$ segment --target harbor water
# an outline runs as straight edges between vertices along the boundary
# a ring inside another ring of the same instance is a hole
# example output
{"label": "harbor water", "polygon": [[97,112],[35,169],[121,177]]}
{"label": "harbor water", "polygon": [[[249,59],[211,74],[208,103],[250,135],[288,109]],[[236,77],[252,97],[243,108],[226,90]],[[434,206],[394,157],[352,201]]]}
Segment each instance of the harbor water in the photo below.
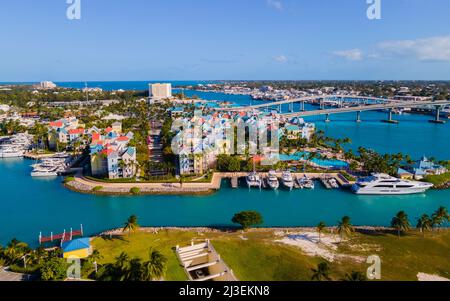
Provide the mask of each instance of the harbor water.
{"label": "harbor water", "polygon": [[[78,228],[82,223],[86,234],[94,234],[110,228],[120,227],[129,215],[136,214],[139,218],[139,223],[144,226],[229,226],[234,213],[244,210],[257,210],[264,216],[264,226],[314,226],[321,221],[334,226],[343,215],[351,216],[354,225],[374,225],[385,226],[389,225],[392,217],[400,210],[407,211],[412,224],[416,224],[416,218],[424,213],[430,214],[440,206],[450,207],[450,190],[440,191],[429,191],[425,194],[398,196],[358,196],[344,190],[326,190],[318,182],[314,190],[275,191],[243,188],[234,190],[225,182],[222,189],[213,195],[205,196],[139,196],[133,197],[84,195],[67,190],[63,187],[61,178],[45,179],[38,179],[30,177],[32,161],[21,159],[0,159],[0,244],[6,244],[12,237],[36,245],[40,230],[45,235]],[[450,122],[446,124],[434,124],[427,122],[432,116],[408,114],[393,116],[401,123],[397,124],[387,124],[379,121],[386,118],[386,112],[362,112],[362,123],[355,123],[356,114],[331,115],[331,123],[324,122],[325,117],[313,117],[306,120],[316,123],[317,128],[325,131],[326,135],[338,138],[349,137],[353,142],[349,147],[356,150],[360,145],[384,153],[399,153],[410,154],[414,160],[424,155],[442,160],[450,160]],[[255,103],[249,96],[195,91],[184,91],[187,96],[197,95],[203,99],[226,101],[241,105]],[[104,89],[145,89],[148,82],[102,83]],[[68,87],[78,87],[79,83],[63,83]],[[307,110],[318,107],[307,106]],[[90,84],[91,87],[100,85]]]}

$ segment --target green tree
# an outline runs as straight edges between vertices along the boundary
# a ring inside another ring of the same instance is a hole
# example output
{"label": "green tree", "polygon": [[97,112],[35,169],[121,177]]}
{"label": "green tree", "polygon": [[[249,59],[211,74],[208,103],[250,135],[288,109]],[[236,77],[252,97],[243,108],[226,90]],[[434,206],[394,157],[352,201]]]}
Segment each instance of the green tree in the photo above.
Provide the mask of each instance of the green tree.
{"label": "green tree", "polygon": [[432,228],[432,219],[427,214],[423,214],[418,220],[416,227],[418,229],[421,231],[422,235],[425,235],[425,231],[431,230]]}
{"label": "green tree", "polygon": [[67,274],[68,264],[65,259],[56,257],[50,257],[49,259],[45,261],[40,269],[41,277],[42,281],[47,281],[64,280],[67,276]]}
{"label": "green tree", "polygon": [[351,220],[349,216],[344,216],[338,223],[337,231],[340,237],[340,241],[342,241],[343,237],[346,236],[350,235],[353,231],[354,233],[354,229],[351,223]]}
{"label": "green tree", "polygon": [[326,224],[322,221],[320,222],[319,223],[316,228],[318,233],[319,243],[321,242],[321,234],[326,227]]}
{"label": "green tree", "polygon": [[344,277],[343,281],[367,281],[367,276],[363,273],[355,271],[350,272],[352,273],[346,273],[345,277]]}
{"label": "green tree", "polygon": [[330,275],[329,277],[330,272],[330,268],[327,262],[322,262],[317,265],[317,268],[311,270],[313,273],[311,280],[319,281],[326,280],[331,280]]}
{"label": "green tree", "polygon": [[136,215],[133,215],[129,217],[126,222],[123,229],[123,232],[128,231],[129,236],[132,233],[130,232],[135,232],[139,227],[139,225],[137,221],[138,219]]}
{"label": "green tree", "polygon": [[438,229],[445,223],[449,221],[450,220],[450,216],[446,207],[441,206],[441,207],[438,208],[435,213],[432,214],[432,226],[434,227],[438,227]]}
{"label": "green tree", "polygon": [[259,225],[263,223],[263,219],[260,213],[259,213],[255,211],[243,211],[238,213],[237,213],[233,216],[232,221],[233,223],[240,224],[244,230],[248,229],[251,226]]}
{"label": "green tree", "polygon": [[157,250],[153,250],[151,249],[149,253],[149,261],[144,262],[143,266],[142,275],[142,280],[148,281],[158,280],[165,276],[166,268],[167,258]]}
{"label": "green tree", "polygon": [[407,214],[403,211],[399,211],[396,216],[392,219],[391,224],[392,227],[397,230],[398,237],[400,237],[400,234],[409,231],[411,227]]}

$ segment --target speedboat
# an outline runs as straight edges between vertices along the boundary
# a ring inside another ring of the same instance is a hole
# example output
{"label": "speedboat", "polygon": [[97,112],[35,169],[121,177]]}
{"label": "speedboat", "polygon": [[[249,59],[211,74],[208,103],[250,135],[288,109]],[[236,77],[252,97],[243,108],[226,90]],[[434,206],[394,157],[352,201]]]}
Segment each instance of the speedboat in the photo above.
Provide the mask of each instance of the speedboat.
{"label": "speedboat", "polygon": [[284,186],[289,189],[292,190],[294,186],[294,180],[290,171],[284,171],[282,174],[282,175],[281,179]]}
{"label": "speedboat", "polygon": [[246,177],[246,181],[249,188],[253,187],[257,187],[261,188],[262,182],[260,177],[258,173],[254,172],[252,172]]}
{"label": "speedboat", "polygon": [[297,178],[297,182],[300,188],[314,189],[315,187],[314,181],[306,176],[306,175],[303,176],[305,177]]}
{"label": "speedboat", "polygon": [[279,182],[275,171],[274,170],[270,170],[268,176],[268,181],[267,179],[268,184],[271,189],[276,190],[279,188]]}
{"label": "speedboat", "polygon": [[395,195],[414,194],[423,193],[434,186],[432,185],[434,184],[423,182],[404,180],[393,177],[386,174],[375,173],[370,176],[365,178],[360,179],[352,186],[352,190],[355,194],[368,195]]}

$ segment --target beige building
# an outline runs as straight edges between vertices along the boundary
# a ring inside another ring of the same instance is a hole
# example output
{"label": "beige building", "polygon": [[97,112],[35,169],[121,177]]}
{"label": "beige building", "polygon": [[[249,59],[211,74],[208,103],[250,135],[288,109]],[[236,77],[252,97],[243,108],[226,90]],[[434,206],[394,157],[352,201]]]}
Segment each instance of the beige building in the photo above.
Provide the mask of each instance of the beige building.
{"label": "beige building", "polygon": [[176,246],[176,254],[186,273],[190,281],[197,281],[201,282],[206,281],[237,281],[238,279],[234,276],[233,271],[229,268],[216,251],[208,239],[207,241],[197,244],[191,243],[191,246],[183,247]]}
{"label": "beige building", "polygon": [[153,99],[160,99],[171,98],[172,96],[172,87],[170,83],[166,83],[160,84],[161,83],[157,83],[155,84],[150,84],[149,87],[149,97]]}

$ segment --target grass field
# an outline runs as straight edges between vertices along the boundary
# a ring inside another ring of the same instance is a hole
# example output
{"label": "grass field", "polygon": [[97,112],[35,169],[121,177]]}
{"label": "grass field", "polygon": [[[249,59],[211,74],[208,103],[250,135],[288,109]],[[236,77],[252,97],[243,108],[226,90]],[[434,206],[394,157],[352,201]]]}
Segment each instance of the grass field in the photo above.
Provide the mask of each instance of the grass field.
{"label": "grass field", "polygon": [[[318,263],[326,261],[322,258],[309,256],[303,253],[301,249],[297,247],[274,242],[276,238],[273,231],[267,230],[255,230],[244,234],[247,240],[242,240],[240,232],[227,233],[223,232],[210,232],[202,234],[195,232],[172,230],[164,230],[156,234],[144,232],[110,238],[96,238],[93,242],[93,247],[101,252],[104,257],[102,263],[113,262],[115,257],[122,252],[126,252],[132,257],[139,257],[147,261],[149,248],[156,248],[168,257],[168,268],[165,280],[188,280],[176,257],[174,249],[176,245],[184,246],[190,243],[191,239],[204,239],[209,238],[218,252],[233,271],[239,280],[295,281],[310,280],[312,275],[311,269],[316,267]],[[450,230],[441,230],[440,232],[428,233],[423,237],[417,231],[400,238],[392,234],[380,233],[366,234],[356,233],[348,240],[339,245],[337,253],[356,256],[365,258],[370,255],[376,254],[381,257],[382,263],[381,268],[382,280],[417,280],[417,272],[439,275],[450,279]],[[334,280],[341,280],[346,274],[352,271],[357,271],[365,273],[369,265],[365,262],[358,262],[349,258],[344,258],[330,263],[331,272],[330,276]]]}

